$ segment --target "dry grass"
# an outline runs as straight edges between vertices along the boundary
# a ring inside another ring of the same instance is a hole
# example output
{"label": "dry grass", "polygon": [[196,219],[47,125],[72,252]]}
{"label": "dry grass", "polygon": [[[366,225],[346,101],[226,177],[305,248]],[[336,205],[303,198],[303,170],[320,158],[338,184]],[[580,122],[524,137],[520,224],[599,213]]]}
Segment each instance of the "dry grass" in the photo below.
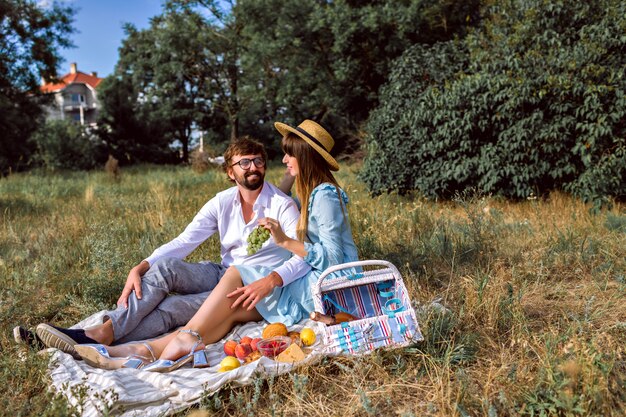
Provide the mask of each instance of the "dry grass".
{"label": "dry grass", "polygon": [[[511,416],[515,415],[618,416],[626,405],[626,212],[623,206],[591,215],[587,205],[557,192],[545,200],[514,202],[468,195],[451,202],[433,203],[414,197],[385,196],[370,197],[356,177],[358,166],[344,166],[339,177],[351,198],[350,217],[361,258],[390,260],[400,269],[418,310],[425,341],[404,349],[377,352],[362,358],[332,358],[275,378],[259,379],[247,387],[227,387],[214,396],[209,396],[189,415],[276,415]],[[184,168],[141,167],[126,170],[118,182],[109,181],[104,171],[86,174],[21,174],[0,180],[0,295],[2,383],[0,415],[71,415],[64,401],[48,393],[44,361],[31,351],[19,362],[20,350],[12,343],[10,329],[17,323],[32,325],[45,320],[67,325],[115,302],[128,269],[155,247],[178,233],[209,196],[229,185],[221,173],[210,170],[200,174]],[[213,238],[192,255],[192,259],[218,259],[220,246]],[[269,171],[272,180],[279,179],[282,169],[276,167]],[[442,308],[427,307],[436,299]]]}

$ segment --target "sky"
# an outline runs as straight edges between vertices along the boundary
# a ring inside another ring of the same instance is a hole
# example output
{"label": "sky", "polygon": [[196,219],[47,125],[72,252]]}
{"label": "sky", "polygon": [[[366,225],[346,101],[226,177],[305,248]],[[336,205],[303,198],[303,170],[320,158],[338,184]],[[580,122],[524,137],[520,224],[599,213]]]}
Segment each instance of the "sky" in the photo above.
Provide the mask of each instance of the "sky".
{"label": "sky", "polygon": [[124,37],[123,23],[132,23],[139,29],[148,28],[150,18],[161,13],[162,0],[65,0],[77,10],[73,26],[76,30],[72,37],[75,48],[61,50],[61,54],[65,61],[59,66],[59,75],[63,75],[69,72],[70,63],[77,63],[78,70],[87,73],[96,72],[100,78],[111,74],[118,59],[118,50]]}

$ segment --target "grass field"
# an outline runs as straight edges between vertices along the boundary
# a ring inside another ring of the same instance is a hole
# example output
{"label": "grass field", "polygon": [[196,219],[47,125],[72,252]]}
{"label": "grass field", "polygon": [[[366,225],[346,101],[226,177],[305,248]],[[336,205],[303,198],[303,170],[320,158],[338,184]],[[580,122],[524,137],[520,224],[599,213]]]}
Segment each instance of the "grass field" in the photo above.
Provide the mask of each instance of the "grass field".
{"label": "grass field", "polygon": [[[452,202],[437,203],[393,195],[371,198],[356,177],[356,167],[343,166],[338,178],[351,198],[350,213],[355,239],[362,259],[387,259],[399,267],[421,317],[425,341],[407,348],[376,353],[362,358],[334,358],[277,378],[261,379],[247,387],[228,387],[202,402],[198,415],[268,415],[511,416],[515,415],[602,416],[623,415],[626,402],[626,207],[618,205],[610,210],[590,215],[589,207],[563,194],[553,194],[547,199],[514,203],[494,198],[465,195]],[[218,191],[230,185],[219,170],[198,174],[186,167],[143,167],[125,169],[117,182],[103,172],[73,173],[30,172],[0,179],[0,345],[0,414],[10,416],[73,415],[64,400],[47,391],[46,359],[30,351],[25,354],[12,342],[12,326],[49,322],[68,326],[99,310],[114,306],[129,269],[160,244],[176,236],[203,204]],[[190,260],[219,259],[219,243],[212,238],[191,255]],[[283,169],[277,166],[270,168],[269,180],[277,180]]]}

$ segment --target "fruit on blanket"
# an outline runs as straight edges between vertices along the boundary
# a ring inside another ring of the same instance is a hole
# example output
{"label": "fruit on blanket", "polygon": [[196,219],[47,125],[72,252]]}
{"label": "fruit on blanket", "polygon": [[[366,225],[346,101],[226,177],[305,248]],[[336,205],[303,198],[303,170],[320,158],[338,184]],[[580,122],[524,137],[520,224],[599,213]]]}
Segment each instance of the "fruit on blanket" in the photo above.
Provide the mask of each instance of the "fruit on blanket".
{"label": "fruit on blanket", "polygon": [[302,344],[300,332],[295,331],[292,331],[288,332],[287,336],[291,338],[292,342],[292,343],[297,344],[300,346],[302,346]]}
{"label": "fruit on blanket", "polygon": [[314,331],[312,329],[308,328],[303,328],[300,333],[300,338],[305,346],[311,346],[316,340],[316,335]]}
{"label": "fruit on blanket", "polygon": [[[226,356],[220,363],[220,372],[225,372],[221,369],[229,370],[237,368],[241,366],[241,365],[240,361],[236,358],[231,356]],[[228,369],[225,368],[230,368]]]}
{"label": "fruit on blanket", "polygon": [[240,366],[223,366],[225,367],[220,367],[218,370],[218,372],[226,372],[237,368]]}
{"label": "fruit on blanket", "polygon": [[263,340],[260,338],[255,338],[253,339],[252,339],[251,343],[250,343],[253,350],[254,351],[258,351],[257,344],[260,340]]}
{"label": "fruit on blanket", "polygon": [[260,352],[257,350],[258,351],[254,351],[247,356],[244,361],[247,363],[250,363],[257,360],[262,356]]}
{"label": "fruit on blanket", "polygon": [[237,355],[235,355],[235,350],[238,343],[234,340],[228,340],[224,345],[224,353],[229,356],[233,357]]}
{"label": "fruit on blanket", "polygon": [[222,367],[229,366],[238,367],[241,365],[240,361],[236,358],[232,356],[228,356],[224,358],[223,358],[219,365]]}
{"label": "fruit on blanket", "polygon": [[262,334],[262,338],[265,339],[271,338],[277,336],[287,336],[288,330],[286,326],[282,323],[272,323],[265,327]]}
{"label": "fruit on blanket", "polygon": [[252,340],[253,339],[248,336],[244,336],[244,338],[243,336],[239,342],[240,344],[242,343],[246,343],[250,344]]}
{"label": "fruit on blanket", "polygon": [[259,351],[262,355],[267,357],[272,358],[277,355],[283,351],[292,343],[290,338],[286,336],[276,336],[268,339],[263,339],[257,343],[257,347]]}
{"label": "fruit on blanket", "polygon": [[235,356],[240,359],[244,359],[253,351],[251,345],[248,343],[241,343],[236,346],[235,351]]}

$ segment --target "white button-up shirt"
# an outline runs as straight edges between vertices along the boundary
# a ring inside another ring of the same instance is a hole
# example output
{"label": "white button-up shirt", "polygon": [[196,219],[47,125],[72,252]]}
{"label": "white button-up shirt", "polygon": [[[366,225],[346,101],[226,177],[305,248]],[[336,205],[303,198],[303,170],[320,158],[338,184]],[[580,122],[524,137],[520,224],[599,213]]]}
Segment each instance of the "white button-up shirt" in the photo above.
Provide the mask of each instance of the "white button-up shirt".
{"label": "white button-up shirt", "polygon": [[278,273],[283,281],[283,286],[308,273],[311,268],[302,258],[276,245],[272,237],[265,242],[259,251],[252,255],[247,254],[247,237],[258,224],[258,220],[265,217],[274,218],[279,222],[286,235],[296,239],[296,225],[300,214],[296,205],[292,198],[287,196],[272,184],[265,182],[262,189],[253,206],[253,217],[249,223],[244,222],[239,191],[236,186],[219,193],[205,204],[187,227],[178,237],[156,249],[146,260],[151,265],[157,260],[164,257],[172,257],[183,259],[217,231],[220,239],[222,264],[227,267],[234,265],[257,265],[266,267]]}

